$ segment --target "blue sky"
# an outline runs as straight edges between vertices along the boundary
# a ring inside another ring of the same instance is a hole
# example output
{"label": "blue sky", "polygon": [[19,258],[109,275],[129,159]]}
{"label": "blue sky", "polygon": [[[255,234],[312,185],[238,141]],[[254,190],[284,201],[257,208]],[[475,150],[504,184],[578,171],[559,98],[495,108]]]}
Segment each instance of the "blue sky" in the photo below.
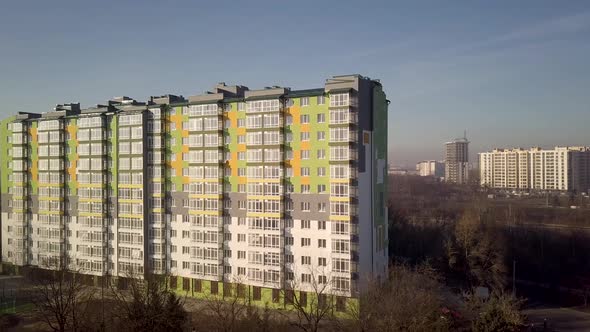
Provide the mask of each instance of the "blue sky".
{"label": "blue sky", "polygon": [[583,1],[356,1],[29,1],[0,2],[0,117],[19,111],[44,112],[58,103],[80,101],[85,107],[102,102],[113,96],[127,95],[144,101],[148,96],[168,93],[188,95],[201,93],[220,81],[257,88],[275,84],[299,88],[320,87],[330,75],[357,73],[381,80],[391,101],[389,121],[390,161],[397,164],[412,164],[419,160],[442,158],[442,143],[467,131],[473,153],[494,147],[523,146],[590,145],[590,2]]}

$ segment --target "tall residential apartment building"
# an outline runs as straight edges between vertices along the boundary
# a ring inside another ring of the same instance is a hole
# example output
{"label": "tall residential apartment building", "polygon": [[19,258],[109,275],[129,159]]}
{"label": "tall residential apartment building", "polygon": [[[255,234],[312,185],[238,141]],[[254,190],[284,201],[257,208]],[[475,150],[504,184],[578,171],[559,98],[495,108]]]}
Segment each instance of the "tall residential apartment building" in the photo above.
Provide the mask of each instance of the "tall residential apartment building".
{"label": "tall residential apartment building", "polygon": [[445,170],[445,166],[444,162],[441,162],[433,160],[420,161],[422,162],[417,163],[416,168],[419,176],[428,176],[433,177],[440,178],[444,177]]}
{"label": "tall residential apartment building", "polygon": [[466,184],[468,181],[469,171],[468,148],[469,142],[466,137],[456,139],[450,142],[445,143],[445,181],[460,184]]}
{"label": "tall residential apartment building", "polygon": [[387,101],[380,82],[357,75],[328,78],[323,88],[296,91],[276,86],[258,90],[220,84],[206,94],[186,98],[170,95],[150,98],[149,102],[139,102],[127,97],[116,98],[103,105],[81,110],[79,104],[58,105],[54,111],[40,114],[20,113],[3,121],[0,127],[1,250],[2,262],[18,266],[52,267],[60,257],[66,257],[85,273],[97,276],[121,276],[165,273],[179,278],[183,289],[215,293],[237,281],[250,287],[255,300],[272,293],[273,302],[279,290],[294,284],[302,291],[311,289],[314,283],[327,283],[330,292],[346,297],[355,296],[367,279],[387,275]]}
{"label": "tall residential apartment building", "polygon": [[497,149],[479,154],[480,164],[480,181],[482,186],[493,188],[520,189],[525,190],[553,190],[586,192],[590,191],[590,147],[557,147],[551,150],[545,150],[540,148],[522,149]]}

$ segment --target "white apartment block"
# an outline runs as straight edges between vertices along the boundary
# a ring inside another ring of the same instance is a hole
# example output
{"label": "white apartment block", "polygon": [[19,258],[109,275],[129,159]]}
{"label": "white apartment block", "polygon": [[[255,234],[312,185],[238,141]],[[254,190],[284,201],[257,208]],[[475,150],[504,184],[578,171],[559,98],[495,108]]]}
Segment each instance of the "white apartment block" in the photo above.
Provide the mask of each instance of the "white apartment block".
{"label": "white apartment block", "polygon": [[444,177],[445,169],[444,162],[441,162],[433,160],[420,161],[422,162],[417,163],[416,168],[419,176],[428,176],[433,177],[440,178]]}
{"label": "white apartment block", "polygon": [[484,187],[529,190],[550,190],[587,192],[590,188],[590,147],[557,147],[551,150],[547,150],[539,148],[523,149],[497,149],[479,154],[480,166],[480,184]]}

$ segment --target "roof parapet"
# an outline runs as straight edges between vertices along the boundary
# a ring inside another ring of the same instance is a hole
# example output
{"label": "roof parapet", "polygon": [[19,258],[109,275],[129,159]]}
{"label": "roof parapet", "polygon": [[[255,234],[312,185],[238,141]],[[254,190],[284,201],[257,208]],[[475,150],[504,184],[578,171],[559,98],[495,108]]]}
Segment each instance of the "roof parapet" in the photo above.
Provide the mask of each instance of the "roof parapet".
{"label": "roof parapet", "polygon": [[254,90],[250,90],[245,92],[245,99],[253,98],[258,99],[267,97],[268,98],[277,98],[286,94],[290,91],[290,88],[275,86],[271,87],[265,87],[264,89]]}
{"label": "roof parapet", "polygon": [[186,100],[181,94],[180,96],[169,94],[165,94],[167,95],[157,96],[151,96],[148,104],[153,105],[164,105],[169,104],[186,102]]}
{"label": "roof parapet", "polygon": [[243,98],[246,91],[250,90],[249,89],[248,87],[240,85],[235,85],[229,86],[224,83],[226,82],[220,82],[209,92],[215,94],[220,93],[224,95],[224,98]]}

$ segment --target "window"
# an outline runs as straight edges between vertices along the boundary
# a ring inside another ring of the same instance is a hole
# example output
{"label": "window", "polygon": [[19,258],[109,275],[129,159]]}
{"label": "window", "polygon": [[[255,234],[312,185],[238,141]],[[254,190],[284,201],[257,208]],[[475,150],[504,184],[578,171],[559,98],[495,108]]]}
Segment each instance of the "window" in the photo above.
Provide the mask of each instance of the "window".
{"label": "window", "polygon": [[348,146],[334,146],[330,147],[330,160],[347,160],[350,158],[349,155],[350,150]]}
{"label": "window", "polygon": [[326,175],[326,168],[324,167],[318,167],[317,170],[317,175],[320,177],[325,177]]}
{"label": "window", "polygon": [[[311,239],[309,238],[301,238],[301,246],[303,247],[307,247],[311,246]],[[333,241],[335,241],[334,239]]]}
{"label": "window", "polygon": [[331,107],[338,106],[348,106],[349,104],[349,94],[347,93],[342,93],[338,94],[332,94],[330,97],[330,105]]}
{"label": "window", "polygon": [[326,248],[326,239],[318,239],[318,248]]}
{"label": "window", "polygon": [[347,128],[337,127],[339,128],[330,128],[330,142],[345,142],[349,140],[349,129]]}
{"label": "window", "polygon": [[330,202],[330,214],[332,215],[336,215],[345,216],[349,215],[349,203],[347,202]]}
{"label": "window", "polygon": [[319,184],[317,187],[318,194],[319,193],[325,193],[326,191],[326,185],[324,184]]}
{"label": "window", "polygon": [[310,229],[311,221],[309,220],[301,220],[301,228],[304,229]]}
{"label": "window", "polygon": [[262,128],[263,120],[263,119],[262,115],[248,115],[246,119],[246,128],[251,129],[253,129]]}
{"label": "window", "polygon": [[290,236],[286,236],[285,239],[285,245],[294,245],[294,238]]}
{"label": "window", "polygon": [[336,197],[348,197],[349,195],[349,185],[344,183],[331,183],[330,186],[331,188],[330,195]]}
{"label": "window", "polygon": [[346,273],[350,272],[350,260],[348,259],[334,258],[332,260],[332,271],[335,272],[339,272]]}
{"label": "window", "polygon": [[312,191],[310,191],[311,185],[301,185],[301,193],[304,194],[308,194]]}
{"label": "window", "polygon": [[301,256],[301,264],[304,265],[311,265],[311,256]]}
{"label": "window", "polygon": [[348,222],[342,221],[333,221],[331,222],[332,226],[332,234],[346,235],[349,234],[349,226]]}
{"label": "window", "polygon": [[[306,160],[310,158],[310,150],[301,150],[301,158],[302,160]],[[348,155],[346,156],[347,158],[345,159],[348,159]],[[334,148],[333,146],[332,148]]]}
{"label": "window", "polygon": [[252,101],[248,101],[246,104],[247,107],[246,112],[250,113],[261,112],[274,112],[279,111],[280,104],[278,99],[273,99],[275,100],[266,100]]}
{"label": "window", "polygon": [[247,153],[247,161],[250,162],[262,162],[263,156],[263,150],[261,149],[256,149],[254,150],[248,150]]}
{"label": "window", "polygon": [[326,228],[326,221],[318,221],[318,230],[325,230]]}
{"label": "window", "polygon": [[[304,283],[311,283],[312,280],[311,275],[312,274],[305,274],[305,273],[301,275],[301,281]],[[303,298],[304,298],[303,294],[306,294],[302,292],[300,298],[301,296],[300,302],[303,303]],[[305,296],[305,303],[307,303],[307,297]]]}
{"label": "window", "polygon": [[300,100],[301,105],[302,107],[307,106],[309,106],[309,97],[302,97]]}
{"label": "window", "polygon": [[310,122],[310,118],[309,114],[304,114],[300,115],[300,123],[303,124],[308,124]]}
{"label": "window", "polygon": [[334,239],[332,241],[332,253],[341,253],[346,254],[350,253],[350,241],[348,240]]}
{"label": "window", "polygon": [[335,179],[345,179],[349,178],[349,166],[343,165],[332,165],[330,169],[330,178]]}
{"label": "window", "polygon": [[318,260],[318,266],[326,266],[327,264],[327,259],[324,257],[319,257]]}
{"label": "window", "polygon": [[310,168],[308,167],[301,167],[301,176],[310,176]]}
{"label": "window", "polygon": [[280,161],[281,156],[280,149],[265,149],[264,152],[264,161],[267,162],[276,162]]}
{"label": "window", "polygon": [[280,119],[279,114],[265,114],[264,117],[264,127],[267,128],[275,128],[280,126]]}
{"label": "window", "polygon": [[309,212],[310,210],[310,202],[301,202],[301,210],[305,212]]}
{"label": "window", "polygon": [[317,152],[317,159],[325,159],[326,157],[326,150],[324,149],[318,149]]}
{"label": "window", "polygon": [[263,133],[261,132],[249,132],[246,134],[247,140],[247,144],[250,145],[261,145],[263,142]]}
{"label": "window", "polygon": [[264,132],[264,144],[267,145],[273,145],[280,144],[280,132],[278,131],[268,131]]}
{"label": "window", "polygon": [[325,104],[325,96],[321,95],[319,96],[317,96],[317,105],[321,105]]}
{"label": "window", "polygon": [[308,132],[302,132],[301,131],[300,136],[301,141],[309,141],[310,139],[310,133]]}

